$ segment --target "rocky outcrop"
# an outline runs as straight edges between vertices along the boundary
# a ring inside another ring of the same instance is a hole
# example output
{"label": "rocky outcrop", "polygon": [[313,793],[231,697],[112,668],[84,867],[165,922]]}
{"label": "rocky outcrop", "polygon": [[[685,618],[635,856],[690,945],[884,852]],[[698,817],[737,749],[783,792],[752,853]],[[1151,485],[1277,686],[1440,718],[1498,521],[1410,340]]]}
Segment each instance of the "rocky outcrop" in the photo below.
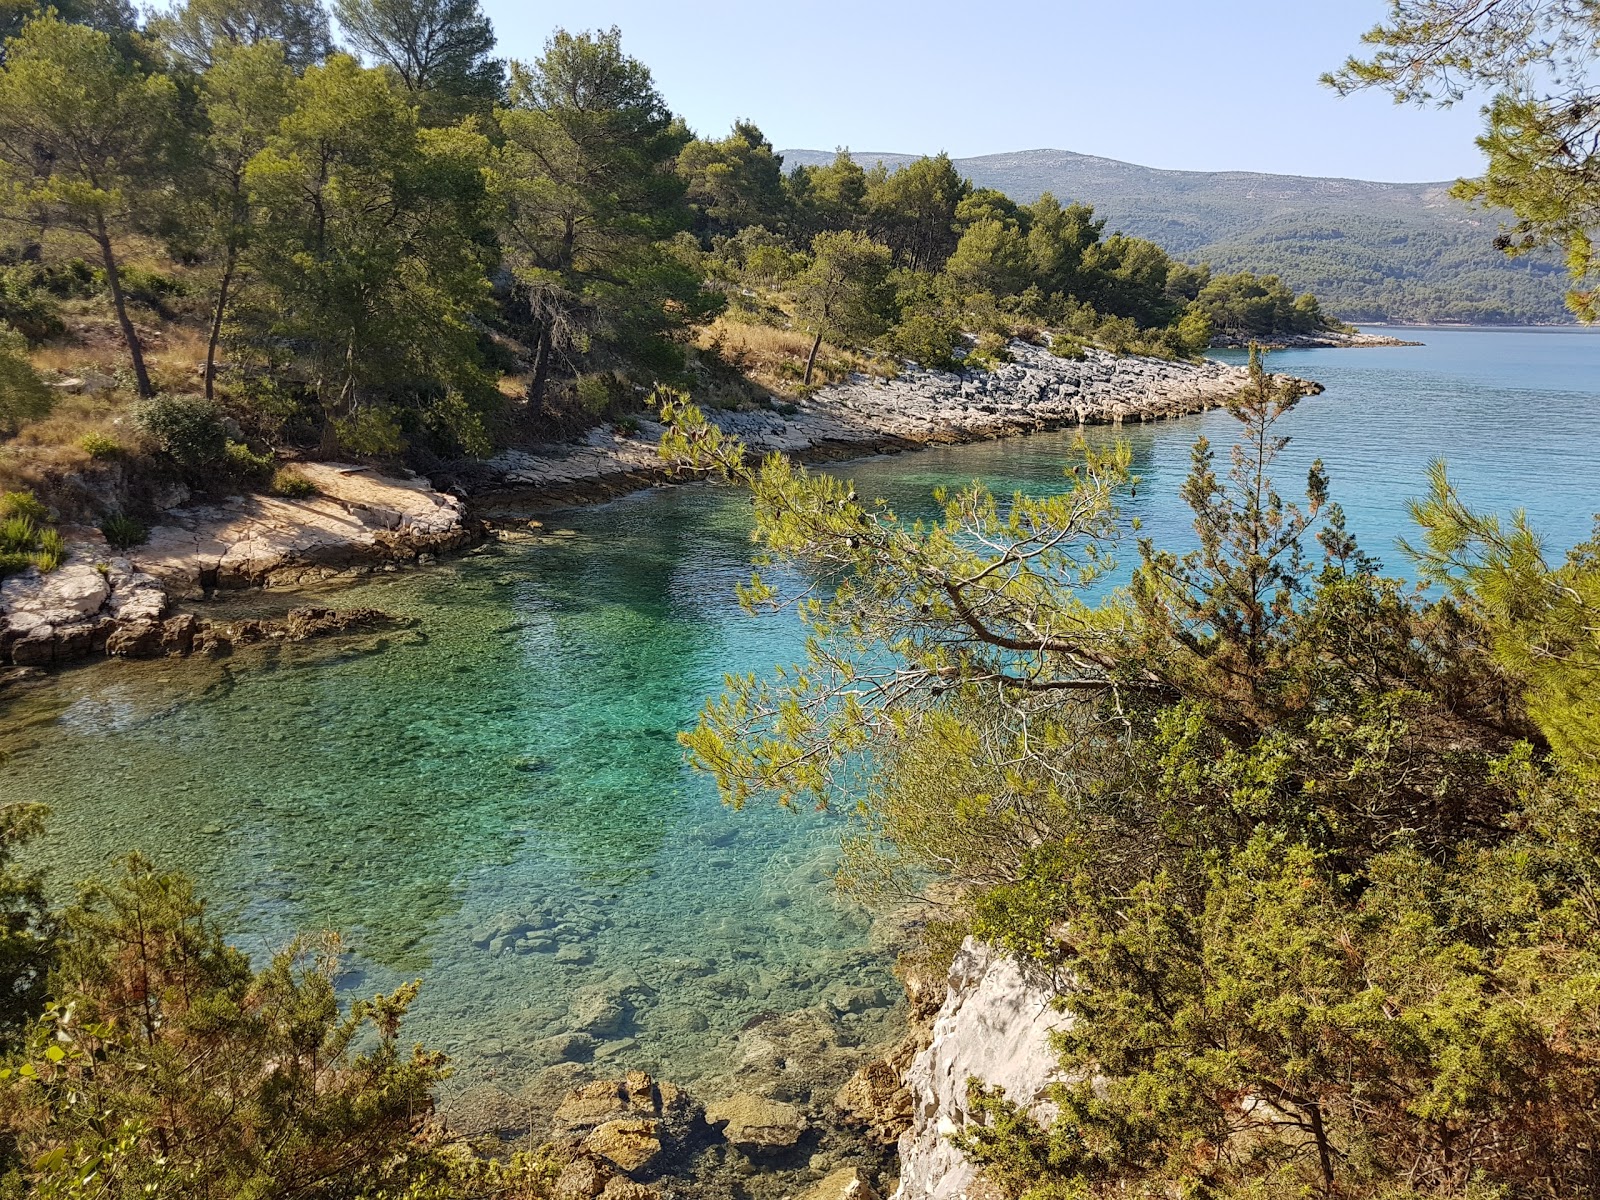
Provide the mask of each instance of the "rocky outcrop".
{"label": "rocky outcrop", "polygon": [[34,667],[47,666],[106,651],[123,629],[157,627],[168,603],[166,593],[157,580],[138,569],[124,556],[86,562],[76,556],[54,571],[44,574],[32,568],[0,582],[0,663]]}
{"label": "rocky outcrop", "polygon": [[33,668],[57,665],[99,654],[128,658],[182,657],[198,652],[214,657],[230,654],[235,647],[272,641],[293,642],[364,632],[398,623],[392,616],[374,609],[335,610],[311,606],[293,607],[283,620],[248,619],[235,622],[210,621],[188,612],[164,617],[168,599],[159,582],[121,557],[94,563],[71,561],[49,574],[31,570],[0,582],[0,665]]}
{"label": "rocky outcrop", "polygon": [[911,1126],[900,1139],[900,1184],[892,1200],[984,1200],[991,1195],[972,1166],[948,1139],[973,1118],[967,1102],[968,1080],[973,1077],[1003,1089],[1010,1100],[1037,1113],[1046,1110],[1048,1089],[1059,1078],[1049,1035],[1069,1020],[1053,1006],[1051,990],[1023,973],[1014,960],[967,939],[950,966],[947,996],[935,1019],[930,1044],[914,1059],[904,1077],[912,1099]]}
{"label": "rocky outcrop", "polygon": [[[1198,412],[1225,404],[1245,384],[1245,369],[1209,360],[1195,363],[1086,351],[1081,361],[1058,357],[1045,348],[1018,341],[1009,347],[1014,360],[987,371],[949,373],[910,368],[892,380],[857,375],[789,405],[744,412],[714,412],[710,419],[757,451],[779,450],[800,458],[826,459],[928,445],[977,441],[1078,425],[1156,420]],[[662,430],[651,421],[640,421],[637,431],[593,430],[583,441],[531,451],[507,451],[490,460],[472,481],[473,491],[498,493],[510,504],[578,502],[615,495],[659,482],[668,475],[655,450]]]}
{"label": "rocky outcrop", "polygon": [[169,510],[145,543],[126,552],[111,551],[98,531],[72,528],[66,563],[48,574],[32,568],[0,582],[0,666],[44,667],[103,653],[124,657],[224,653],[236,645],[269,640],[297,641],[367,628],[384,615],[367,610],[339,613],[324,609],[293,609],[284,623],[239,622],[232,626],[185,616],[162,621],[170,600],[197,598],[223,588],[304,583],[355,570],[431,561],[434,555],[472,545],[484,536],[481,524],[468,518],[460,498],[436,491],[418,477],[397,478],[348,464],[306,463],[296,468],[318,491],[303,500],[253,494]]}
{"label": "rocky outcrop", "polygon": [[139,570],[159,579],[174,598],[196,597],[221,588],[298,584],[323,579],[356,568],[405,561],[466,547],[482,536],[457,497],[436,491],[422,478],[383,475],[363,466],[333,463],[300,463],[295,470],[318,489],[315,495],[294,499],[255,494],[173,509],[150,531],[147,543],[128,554]]}
{"label": "rocky outcrop", "polygon": [[1421,342],[1404,340],[1392,336],[1359,331],[1326,330],[1313,333],[1277,333],[1261,337],[1221,335],[1213,343],[1213,347],[1243,349],[1255,344],[1264,350],[1326,348],[1412,347],[1425,345]]}

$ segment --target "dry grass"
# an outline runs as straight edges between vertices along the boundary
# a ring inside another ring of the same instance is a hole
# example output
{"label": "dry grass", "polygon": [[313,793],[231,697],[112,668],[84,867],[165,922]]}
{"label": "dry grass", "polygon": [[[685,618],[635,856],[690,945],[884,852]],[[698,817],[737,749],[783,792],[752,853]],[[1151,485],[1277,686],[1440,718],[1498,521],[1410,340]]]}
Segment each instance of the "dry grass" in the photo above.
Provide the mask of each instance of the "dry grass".
{"label": "dry grass", "polygon": [[[814,337],[802,331],[741,322],[722,315],[699,333],[695,345],[702,353],[714,357],[766,391],[777,396],[800,395],[805,366]],[[825,341],[819,350],[813,377],[813,386],[836,382],[855,372],[878,373],[877,363],[864,354],[836,347]]]}

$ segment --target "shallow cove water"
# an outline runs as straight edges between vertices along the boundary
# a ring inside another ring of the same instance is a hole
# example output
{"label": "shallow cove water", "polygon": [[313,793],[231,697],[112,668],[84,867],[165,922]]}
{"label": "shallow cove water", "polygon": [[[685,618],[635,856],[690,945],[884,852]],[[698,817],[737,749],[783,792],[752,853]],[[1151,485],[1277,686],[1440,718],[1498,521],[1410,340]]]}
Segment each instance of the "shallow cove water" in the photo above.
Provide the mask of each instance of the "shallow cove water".
{"label": "shallow cove water", "polygon": [[[731,594],[748,569],[747,507],[729,492],[696,486],[655,490],[548,519],[546,536],[506,539],[431,570],[383,575],[305,596],[235,598],[224,616],[300,602],[375,606],[416,620],[415,628],[357,645],[280,647],[219,662],[105,663],[65,672],[0,709],[0,798],[50,803],[50,831],[37,851],[59,891],[133,847],[194,875],[250,949],[280,946],[297,930],[339,927],[355,949],[348,989],[367,993],[410,977],[424,980],[411,1029],[458,1060],[457,1087],[491,1079],[511,1092],[555,1054],[548,1043],[584,1020],[572,1012],[585,995],[627,993],[633,1012],[600,1022],[596,1055],[691,1083],[727,1070],[729,1037],[754,1015],[839,1000],[863,1041],[891,1033],[889,972],[891,954],[873,938],[867,917],[828,888],[842,816],[722,809],[709,783],[685,769],[675,738],[726,671],[763,670],[798,653],[799,631],[790,616],[747,618]],[[1291,415],[1280,490],[1293,495],[1310,459],[1320,454],[1366,548],[1404,568],[1393,546],[1431,457],[1446,457],[1470,502],[1499,510],[1522,504],[1557,549],[1586,537],[1600,500],[1600,336],[1577,330],[1490,331],[1421,330],[1422,348],[1281,352],[1271,365],[1328,385]],[[931,511],[930,489],[979,477],[1001,491],[1056,488],[1074,436],[1062,433],[835,465],[907,517]],[[1188,520],[1175,495],[1196,434],[1227,444],[1232,419],[1218,414],[1088,434],[1130,440],[1142,483],[1125,506],[1159,542],[1186,543]]]}

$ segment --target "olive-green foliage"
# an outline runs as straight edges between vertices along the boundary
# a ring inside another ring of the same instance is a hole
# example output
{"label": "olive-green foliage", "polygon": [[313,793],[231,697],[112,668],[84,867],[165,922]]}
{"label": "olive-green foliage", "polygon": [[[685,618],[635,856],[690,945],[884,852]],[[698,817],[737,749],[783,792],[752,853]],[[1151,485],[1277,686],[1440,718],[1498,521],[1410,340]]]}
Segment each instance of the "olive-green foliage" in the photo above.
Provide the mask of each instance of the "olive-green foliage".
{"label": "olive-green foliage", "polygon": [[1209,319],[1215,331],[1236,339],[1269,337],[1281,333],[1308,334],[1335,327],[1322,313],[1315,297],[1309,294],[1296,295],[1275,276],[1258,277],[1248,271],[1232,275],[1211,277],[1198,293],[1191,310]]}
{"label": "olive-green foliage", "polygon": [[10,803],[0,806],[0,1048],[8,1052],[16,1049],[22,1036],[44,1002],[46,975],[53,959],[55,926],[46,903],[42,876],[36,871],[25,870],[16,862],[19,851],[42,832],[47,809],[38,804]]}
{"label": "olive-green foliage", "polygon": [[14,434],[24,423],[47,416],[54,406],[54,395],[38,376],[26,357],[27,341],[22,335],[0,320],[0,436]]}
{"label": "olive-green foliage", "polygon": [[482,415],[499,401],[482,367],[473,318],[487,304],[488,142],[469,125],[423,130],[403,90],[384,73],[363,70],[352,58],[337,54],[296,81],[293,111],[245,170],[246,191],[259,211],[246,259],[256,278],[256,304],[236,317],[257,349],[293,348],[285,369],[314,393],[324,416],[323,448],[333,450],[342,430],[378,420],[398,428],[401,412],[446,446],[482,452],[488,448]]}
{"label": "olive-green foliage", "polygon": [[10,1165],[28,1190],[72,1192],[73,1183],[93,1182],[83,1195],[199,1197],[217,1195],[398,1194],[429,1171],[432,1152],[424,1136],[431,1108],[430,1090],[443,1073],[442,1056],[401,1047],[399,1027],[417,985],[342,1007],[333,988],[341,948],[332,936],[295,943],[258,970],[224,941],[189,882],[134,856],[113,883],[88,883],[64,918],[59,955],[49,977],[49,1001],[32,1039],[5,1074],[3,1112]]}
{"label": "olive-green foliage", "polygon": [[321,4],[306,0],[181,0],[168,12],[154,16],[145,28],[185,65],[199,73],[206,72],[233,51],[275,41],[291,65],[300,71],[325,57],[332,49],[328,16]]}
{"label": "olive-green foliage", "polygon": [[92,432],[79,439],[79,447],[93,459],[102,461],[116,458],[123,453],[123,448],[118,441],[102,433]]}
{"label": "olive-green foliage", "polygon": [[143,403],[136,412],[136,421],[141,431],[151,438],[162,451],[185,468],[202,468],[223,461],[228,444],[222,413],[214,403],[200,396],[163,394]]}
{"label": "olive-green foliage", "polygon": [[17,491],[0,494],[0,577],[34,567],[45,572],[53,570],[66,558],[66,548],[60,532],[48,525],[49,511],[31,492]]}
{"label": "olive-green foliage", "polygon": [[123,514],[116,514],[106,518],[100,525],[100,529],[108,544],[119,550],[125,550],[148,541],[149,532],[147,526],[135,519]]}
{"label": "olive-green foliage", "polygon": [[0,267],[0,321],[22,335],[29,342],[36,343],[63,331],[64,327],[60,314],[60,306],[44,285],[39,272],[26,265]]}
{"label": "olive-green foliage", "polygon": [[956,324],[931,313],[914,311],[900,321],[892,331],[890,342],[895,352],[928,369],[954,371],[959,365],[955,352],[961,341],[960,330]]}
{"label": "olive-green foliage", "polygon": [[528,401],[537,413],[553,375],[625,367],[649,381],[678,374],[684,365],[679,340],[686,329],[720,309],[721,301],[702,286],[702,269],[671,240],[694,219],[685,199],[686,184],[675,168],[689,138],[659,93],[646,66],[623,53],[619,31],[575,35],[558,30],[534,64],[513,64],[507,106],[496,115],[504,139],[492,178],[501,209],[500,236],[505,262],[516,282],[506,315],[534,349]]}
{"label": "olive-green foliage", "polygon": [[256,453],[247,444],[229,439],[225,445],[222,458],[223,468],[238,481],[257,483],[266,481],[273,471],[275,461],[271,453]]}
{"label": "olive-green foliage", "polygon": [[1479,146],[1489,159],[1483,177],[1458,182],[1453,194],[1491,209],[1507,211],[1516,219],[1496,238],[1496,247],[1513,256],[1545,248],[1560,251],[1570,276],[1569,306],[1585,321],[1600,317],[1596,286],[1600,273],[1594,250],[1597,148],[1591,135],[1591,114],[1600,93],[1593,68],[1600,57],[1600,16],[1592,5],[1543,0],[1395,0],[1387,21],[1371,29],[1363,39],[1372,50],[1366,59],[1352,58],[1323,81],[1343,93],[1374,87],[1390,92],[1398,102],[1449,104],[1476,90],[1492,93]]}
{"label": "olive-green foliage", "polygon": [[719,140],[697,139],[686,144],[678,156],[677,169],[687,183],[686,199],[695,212],[695,231],[709,243],[714,235],[731,236],[748,227],[778,228],[786,222],[788,203],[782,173],[782,160],[757,126],[750,121],[737,121],[728,137]]}
{"label": "olive-green foliage", "polygon": [[271,490],[276,495],[292,499],[301,499],[316,494],[317,489],[314,483],[292,467],[281,467],[274,473],[271,484]]}
{"label": "olive-green foliage", "polygon": [[[1594,1078],[1600,1055],[1600,950],[1590,884],[1600,870],[1600,774],[1595,761],[1596,562],[1587,547],[1552,568],[1526,539],[1464,509],[1439,476],[1424,519],[1426,567],[1453,595],[1423,593],[1385,576],[1349,535],[1320,465],[1312,466],[1301,503],[1282,498],[1270,480],[1297,393],[1269,379],[1258,362],[1232,410],[1242,429],[1225,469],[1202,439],[1182,494],[1195,514],[1196,549],[1180,554],[1140,540],[1134,587],[1091,602],[1124,537],[1114,500],[1130,479],[1128,456],[1086,454],[1061,497],[998,500],[979,487],[947,497],[941,520],[908,527],[840,482],[771,458],[753,467],[741,449],[672,404],[666,453],[719,471],[752,490],[763,566],[800,567],[794,578],[840,580],[832,597],[806,602],[807,661],[771,680],[735,677],[684,743],[730,801],[856,798],[860,825],[846,857],[845,882],[866,893],[919,894],[936,877],[941,916],[1051,971],[1074,1022],[1059,1041],[1063,1079],[1049,1129],[980,1085],[973,1099],[988,1120],[967,1128],[962,1143],[1008,1197],[1036,1200],[1139,1195],[1413,1197],[1585,1195],[1600,1186]],[[741,594],[754,607],[786,599],[760,575]]]}
{"label": "olive-green foliage", "polygon": [[126,310],[126,297],[117,283],[127,225],[141,219],[156,219],[167,201],[162,195],[163,176],[176,151],[179,90],[174,80],[133,60],[113,35],[65,20],[50,10],[26,23],[20,36],[7,43],[4,70],[0,72],[0,158],[9,172],[2,203],[14,215],[43,215],[57,226],[87,239],[97,250],[132,363],[140,395],[153,394],[139,337]]}
{"label": "olive-green foliage", "polygon": [[810,265],[794,280],[791,289],[799,321],[820,340],[828,336],[847,344],[859,344],[875,338],[887,328],[892,312],[892,296],[889,285],[890,251],[861,233],[823,232],[812,241]]}
{"label": "olive-green foliage", "polygon": [[426,124],[445,125],[474,114],[485,118],[504,93],[504,63],[491,57],[496,43],[493,27],[476,0],[334,0],[334,11],[343,30],[356,49],[392,70],[408,93],[417,101]]}

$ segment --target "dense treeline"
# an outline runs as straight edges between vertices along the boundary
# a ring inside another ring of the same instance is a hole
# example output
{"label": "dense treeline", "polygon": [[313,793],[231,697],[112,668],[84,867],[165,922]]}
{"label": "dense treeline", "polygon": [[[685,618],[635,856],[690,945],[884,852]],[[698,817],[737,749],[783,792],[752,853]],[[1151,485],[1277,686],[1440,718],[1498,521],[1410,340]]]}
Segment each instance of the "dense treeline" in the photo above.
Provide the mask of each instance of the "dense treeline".
{"label": "dense treeline", "polygon": [[[101,305],[127,370],[119,385],[144,400],[137,423],[160,450],[179,460],[200,443],[247,466],[268,450],[314,446],[322,455],[481,454],[532,429],[632,409],[653,385],[721,381],[766,327],[789,354],[775,375],[787,386],[813,384],[819,363],[977,365],[1003,359],[1009,337],[1053,331],[1063,354],[1092,341],[1117,351],[1196,355],[1217,329],[1261,335],[1324,324],[1315,302],[1266,281],[1270,302],[1245,302],[1261,284],[1176,262],[1153,243],[1106,231],[1091,209],[1044,197],[1026,207],[970,184],[942,154],[895,171],[865,170],[842,152],[832,164],[788,170],[757,127],[742,121],[724,138],[696,138],[671,111],[644,65],[624,54],[618,32],[556,33],[533,63],[501,62],[490,25],[474,0],[337,0],[332,21],[316,0],[187,0],[143,23],[117,4],[9,9],[0,94],[1,209],[8,235],[0,256],[0,319],[34,345],[81,334]],[[36,384],[0,398],[0,425],[13,432],[49,407]],[[173,329],[203,343],[193,377],[161,345]],[[28,380],[27,349],[9,334],[0,351],[6,371]],[[161,432],[181,425],[192,435],[179,447]],[[721,313],[723,332],[702,336]]]}

